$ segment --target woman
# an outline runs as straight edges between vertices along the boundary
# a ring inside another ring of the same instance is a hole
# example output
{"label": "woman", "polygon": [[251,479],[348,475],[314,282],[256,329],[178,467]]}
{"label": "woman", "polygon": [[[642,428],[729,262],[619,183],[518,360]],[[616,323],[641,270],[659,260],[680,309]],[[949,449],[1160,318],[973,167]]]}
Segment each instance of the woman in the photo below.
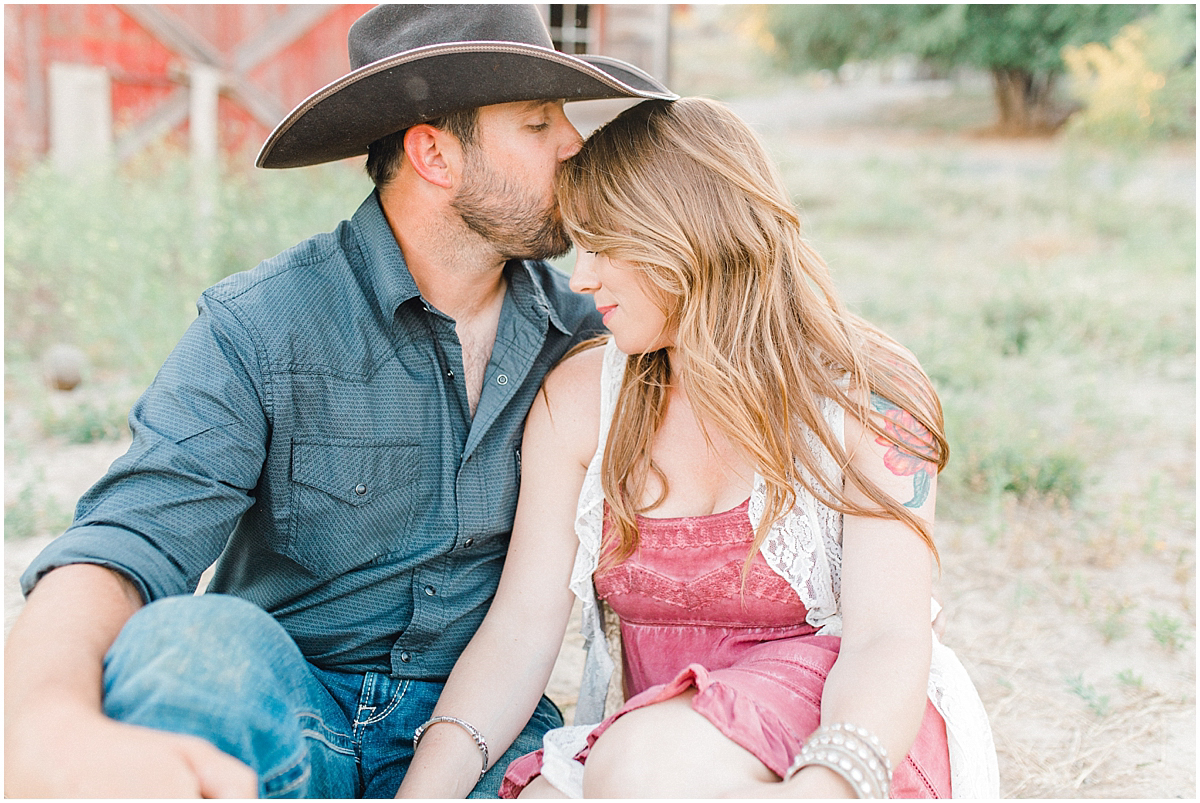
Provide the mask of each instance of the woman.
{"label": "woman", "polygon": [[[418,732],[418,748],[401,796],[462,796],[525,723],[549,677],[574,597],[582,599],[589,654],[574,727],[550,733],[542,750],[511,765],[504,792],[525,797],[711,797],[817,797],[997,795],[994,751],[984,711],[960,663],[930,635],[935,478],[948,457],[937,396],[911,354],[840,305],[823,262],[803,240],[797,215],[759,142],[745,124],[715,101],[688,99],[636,105],[592,136],[559,176],[560,207],[579,254],[571,287],[593,295],[612,337],[608,344],[569,356],[548,378],[526,424],[521,494],[507,563],[493,607],[457,665],[429,723]],[[626,705],[599,725],[611,662],[605,652],[595,592],[620,616]]]}

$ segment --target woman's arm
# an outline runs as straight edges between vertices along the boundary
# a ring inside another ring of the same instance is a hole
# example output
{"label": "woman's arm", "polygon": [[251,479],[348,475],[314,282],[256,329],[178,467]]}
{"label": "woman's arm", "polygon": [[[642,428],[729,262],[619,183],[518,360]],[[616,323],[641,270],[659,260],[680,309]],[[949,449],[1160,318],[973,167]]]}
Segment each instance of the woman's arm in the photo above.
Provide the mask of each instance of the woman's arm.
{"label": "woman's arm", "polygon": [[[912,746],[924,715],[931,654],[930,605],[932,577],[932,555],[927,545],[911,528],[895,520],[846,515],[843,524],[841,601],[843,634],[839,656],[828,677],[822,696],[822,724],[851,723],[874,733],[884,745],[894,769]],[[845,428],[846,443],[853,465],[921,519],[933,523],[936,491],[936,464],[920,460],[879,439],[854,417],[847,414]],[[803,769],[786,786],[794,796],[854,796],[844,780],[821,766]],[[852,501],[865,507],[878,506],[849,481],[846,490]],[[889,404],[872,396],[872,408],[883,417],[899,412],[884,413]]]}
{"label": "woman's arm", "polygon": [[[602,349],[591,349],[564,362],[549,375],[527,418],[522,450],[522,482],[511,542],[496,596],[481,626],[457,662],[434,711],[434,716],[452,716],[469,722],[485,737],[492,761],[503,754],[526,725],[544,691],[559,651],[574,598],[568,586],[578,544],[574,531],[576,505],[586,470],[597,446]],[[446,722],[432,726],[424,734],[397,797],[432,798],[466,797],[479,779],[481,752],[465,729]]]}

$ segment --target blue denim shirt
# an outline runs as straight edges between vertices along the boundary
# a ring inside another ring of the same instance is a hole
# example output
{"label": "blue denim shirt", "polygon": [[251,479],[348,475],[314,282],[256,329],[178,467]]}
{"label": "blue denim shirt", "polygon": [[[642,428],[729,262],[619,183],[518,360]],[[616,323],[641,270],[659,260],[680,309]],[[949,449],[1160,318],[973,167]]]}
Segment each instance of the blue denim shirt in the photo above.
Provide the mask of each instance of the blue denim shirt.
{"label": "blue denim shirt", "polygon": [[545,374],[570,346],[602,329],[591,301],[569,292],[566,277],[539,261],[511,261],[506,268],[508,287],[476,414],[470,417],[455,322],[423,302],[374,193],[350,220],[204,292],[196,319],[130,414],[133,446],[80,501],[71,528],[47,547],[21,578],[26,593],[52,567],[82,562],[106,565],[130,577],[147,600],[194,591],[202,571],[220,558],[209,590],[243,596],[278,618],[310,661],[327,669],[390,671],[401,678],[444,678],[480,623],[494,595],[510,535],[517,495],[524,419]]}

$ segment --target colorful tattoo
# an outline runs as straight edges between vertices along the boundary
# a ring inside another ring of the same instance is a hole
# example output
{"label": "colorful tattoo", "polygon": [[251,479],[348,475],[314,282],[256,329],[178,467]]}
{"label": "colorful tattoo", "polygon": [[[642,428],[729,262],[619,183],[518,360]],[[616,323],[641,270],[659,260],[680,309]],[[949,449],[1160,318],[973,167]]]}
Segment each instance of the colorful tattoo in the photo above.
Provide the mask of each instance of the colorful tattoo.
{"label": "colorful tattoo", "polygon": [[884,456],[884,464],[896,476],[913,476],[913,497],[903,506],[916,509],[922,507],[928,498],[932,483],[937,471],[937,465],[931,458],[934,448],[933,438],[927,430],[909,413],[877,394],[871,393],[871,407],[884,418],[884,430],[891,438],[877,437],[875,443],[889,447]]}

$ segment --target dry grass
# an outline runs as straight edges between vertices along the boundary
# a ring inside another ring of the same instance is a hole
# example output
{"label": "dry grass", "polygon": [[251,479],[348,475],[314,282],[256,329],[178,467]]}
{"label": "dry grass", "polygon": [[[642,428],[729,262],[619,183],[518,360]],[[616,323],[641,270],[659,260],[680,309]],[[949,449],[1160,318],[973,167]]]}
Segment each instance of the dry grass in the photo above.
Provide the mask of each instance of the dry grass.
{"label": "dry grass", "polygon": [[[1064,556],[1064,529],[1071,526],[1069,512],[1015,504],[1007,513],[1014,525],[999,542],[962,525],[943,525],[945,573],[938,586],[953,614],[946,642],[956,650],[975,679],[990,716],[1000,760],[1002,794],[1006,797],[1189,797],[1194,791],[1195,646],[1189,641],[1175,648],[1158,642],[1146,624],[1149,610],[1169,610],[1188,622],[1186,601],[1194,592],[1194,567],[1180,573],[1169,554],[1126,553],[1119,568],[1098,568],[1084,549],[1074,558]],[[1114,611],[1123,619],[1119,631],[1111,626]]]}

